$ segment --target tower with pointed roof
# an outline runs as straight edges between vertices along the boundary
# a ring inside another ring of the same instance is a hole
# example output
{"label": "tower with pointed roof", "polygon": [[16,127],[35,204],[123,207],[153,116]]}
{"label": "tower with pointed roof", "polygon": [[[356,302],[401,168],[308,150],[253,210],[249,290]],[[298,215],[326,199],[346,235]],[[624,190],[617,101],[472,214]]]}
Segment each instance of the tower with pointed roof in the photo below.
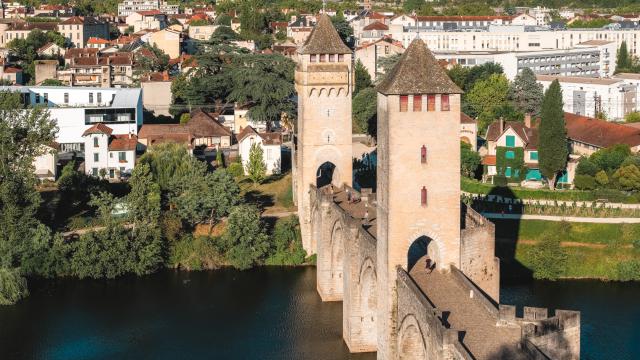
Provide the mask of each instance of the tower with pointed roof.
{"label": "tower with pointed roof", "polygon": [[450,79],[421,39],[417,37],[406,50],[396,65],[377,87],[378,116],[377,133],[377,216],[378,322],[378,359],[394,358],[396,341],[394,328],[397,304],[396,283],[397,265],[410,272],[416,260],[426,252],[438,270],[446,270],[452,265],[460,267],[460,151],[458,131],[460,124],[460,90]]}
{"label": "tower with pointed roof", "polygon": [[[293,181],[294,201],[297,203],[304,249],[310,254],[316,253],[317,245],[311,233],[310,223],[312,214],[310,212],[310,185],[323,186],[330,184],[338,186],[344,183],[350,186],[352,181],[352,135],[351,92],[353,81],[351,51],[343,42],[326,14],[321,14],[316,25],[306,41],[299,51],[295,75],[295,84],[298,96],[298,116],[293,153]],[[329,297],[339,300],[342,289],[334,289],[335,294]]]}

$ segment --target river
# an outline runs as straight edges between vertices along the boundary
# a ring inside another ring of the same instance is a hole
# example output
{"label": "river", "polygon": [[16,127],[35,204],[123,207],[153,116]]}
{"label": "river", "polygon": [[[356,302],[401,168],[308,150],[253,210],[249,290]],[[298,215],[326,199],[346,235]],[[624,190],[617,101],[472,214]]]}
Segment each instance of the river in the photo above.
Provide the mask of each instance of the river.
{"label": "river", "polygon": [[[341,338],[342,303],[321,303],[315,289],[315,268],[261,268],[243,272],[228,269],[203,272],[185,272],[165,271],[145,277],[128,277],[107,281],[63,279],[30,281],[31,296],[14,306],[0,307],[0,359],[288,359],[375,359],[373,354],[350,355]],[[640,359],[640,312],[636,299],[640,298],[640,284],[605,283],[594,281],[564,281],[555,283],[537,282],[525,285],[507,285],[502,288],[502,302],[582,310],[582,359]]]}

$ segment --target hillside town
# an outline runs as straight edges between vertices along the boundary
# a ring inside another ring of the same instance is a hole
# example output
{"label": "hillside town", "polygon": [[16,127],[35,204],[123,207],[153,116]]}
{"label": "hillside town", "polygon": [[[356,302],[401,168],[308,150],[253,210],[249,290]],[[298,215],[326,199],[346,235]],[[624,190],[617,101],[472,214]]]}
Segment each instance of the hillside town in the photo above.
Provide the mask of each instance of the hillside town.
{"label": "hillside town", "polygon": [[[320,0],[108,0],[0,1],[0,358],[44,357],[3,336],[3,304],[18,308],[43,292],[30,286],[51,279],[106,279],[166,275],[162,270],[219,272],[222,267],[246,275],[244,270],[308,265],[318,269],[310,281],[323,302],[343,301],[337,327],[343,330],[336,359],[360,352],[386,359],[549,359],[618,358],[613,347],[631,346],[624,338],[595,343],[596,332],[608,332],[587,312],[597,308],[575,289],[561,283],[584,279],[637,285],[640,280],[640,42],[640,6],[607,4],[520,2]],[[569,301],[534,296],[548,285]],[[121,354],[162,358],[168,355],[129,349]],[[334,358],[293,351],[293,358]],[[531,286],[522,298],[513,284]],[[569,311],[529,307],[545,304]],[[624,353],[633,359],[640,351],[635,348]],[[248,355],[235,348],[235,353],[228,359]],[[191,278],[176,282],[187,288]],[[113,357],[105,351],[96,358]]]}

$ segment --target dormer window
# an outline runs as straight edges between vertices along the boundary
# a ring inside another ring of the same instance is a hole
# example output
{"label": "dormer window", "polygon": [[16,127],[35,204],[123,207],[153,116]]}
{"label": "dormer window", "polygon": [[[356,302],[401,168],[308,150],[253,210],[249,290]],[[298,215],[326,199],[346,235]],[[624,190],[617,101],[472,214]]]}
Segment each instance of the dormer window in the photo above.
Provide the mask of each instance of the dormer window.
{"label": "dormer window", "polygon": [[317,62],[317,55],[315,54],[311,54],[310,57],[310,62],[314,63]]}

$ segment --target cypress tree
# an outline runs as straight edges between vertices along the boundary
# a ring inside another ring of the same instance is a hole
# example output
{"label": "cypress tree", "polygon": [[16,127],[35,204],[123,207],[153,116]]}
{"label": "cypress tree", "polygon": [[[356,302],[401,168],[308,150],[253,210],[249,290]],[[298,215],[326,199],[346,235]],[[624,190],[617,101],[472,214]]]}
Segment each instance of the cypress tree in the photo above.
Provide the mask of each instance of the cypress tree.
{"label": "cypress tree", "polygon": [[631,71],[631,60],[628,51],[627,46],[625,41],[622,41],[621,45],[618,51],[617,58],[615,74],[616,73],[628,71]]}
{"label": "cypress tree", "polygon": [[361,90],[372,86],[372,81],[370,75],[368,71],[361,61],[358,59],[355,64],[354,68],[355,78],[355,82],[353,94],[354,98]]}
{"label": "cypress tree", "polygon": [[568,151],[566,136],[566,130],[564,118],[562,95],[562,91],[558,80],[555,79],[545,93],[541,107],[541,120],[539,128],[539,142],[538,147],[540,172],[548,179],[550,189],[554,189],[557,176],[560,171],[564,170],[567,161]]}

